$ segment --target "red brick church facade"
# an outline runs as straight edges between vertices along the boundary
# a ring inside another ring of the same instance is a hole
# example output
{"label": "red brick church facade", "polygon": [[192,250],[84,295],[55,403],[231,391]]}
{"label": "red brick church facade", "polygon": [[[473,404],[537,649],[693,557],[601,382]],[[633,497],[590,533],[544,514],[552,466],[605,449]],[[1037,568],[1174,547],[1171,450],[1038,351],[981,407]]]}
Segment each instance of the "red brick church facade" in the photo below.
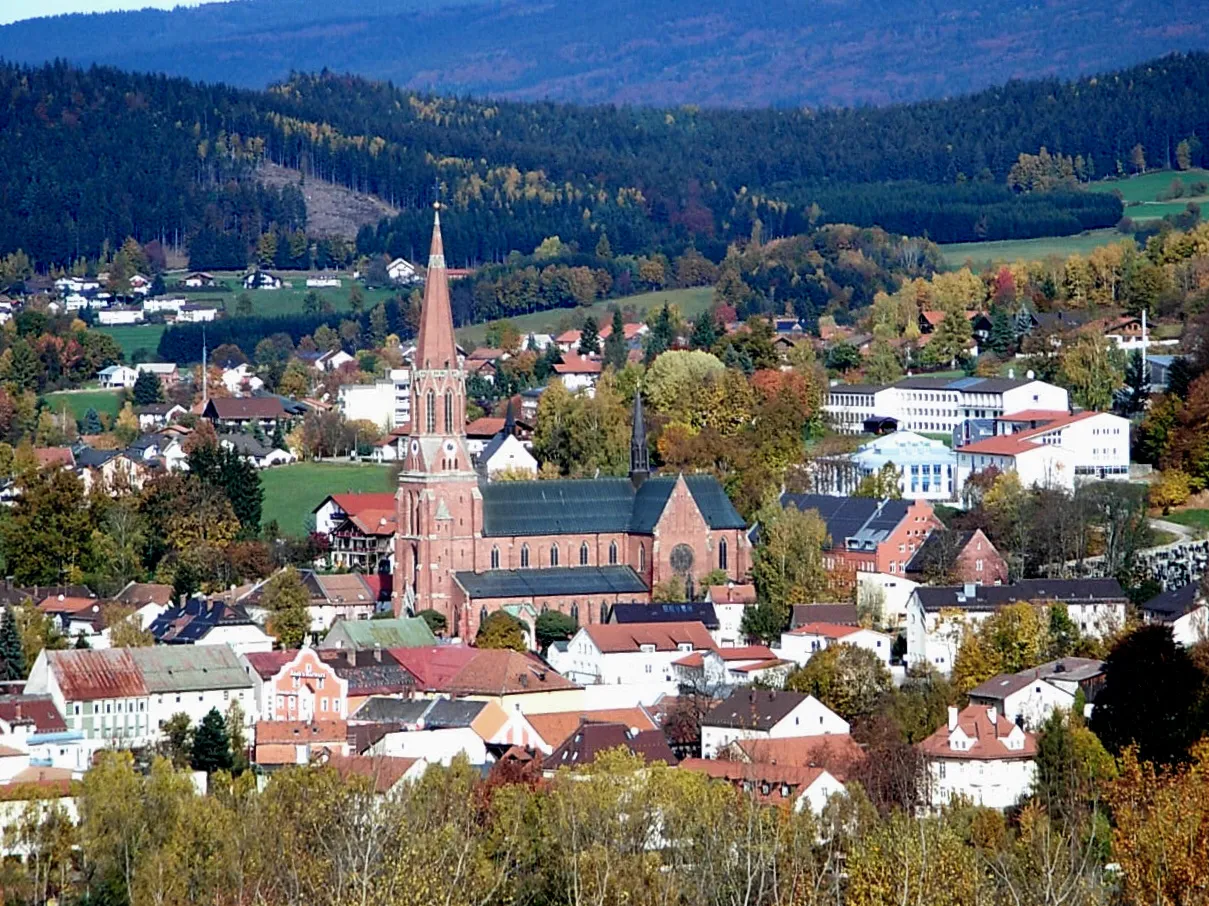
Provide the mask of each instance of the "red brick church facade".
{"label": "red brick church facade", "polygon": [[620,601],[649,601],[651,585],[678,576],[699,588],[701,578],[718,568],[737,581],[745,578],[751,559],[745,524],[713,476],[650,476],[640,397],[635,400],[630,478],[488,482],[477,473],[465,441],[465,373],[456,346],[438,212],[435,219],[412,381],[412,429],[397,492],[398,520],[394,606],[396,613],[434,608],[447,617],[450,633],[472,639],[483,616],[511,603],[565,611],[587,624],[601,621],[603,606]]}

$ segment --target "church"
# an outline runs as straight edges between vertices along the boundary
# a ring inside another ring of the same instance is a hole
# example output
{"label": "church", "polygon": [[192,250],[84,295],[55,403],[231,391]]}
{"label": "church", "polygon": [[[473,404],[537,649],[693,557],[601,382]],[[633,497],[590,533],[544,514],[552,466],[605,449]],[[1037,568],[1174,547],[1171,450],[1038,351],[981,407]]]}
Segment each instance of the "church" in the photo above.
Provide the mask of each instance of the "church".
{"label": "church", "polygon": [[612,603],[650,601],[652,586],[678,576],[689,588],[700,587],[700,579],[717,569],[740,581],[749,569],[750,551],[746,525],[715,478],[707,475],[651,475],[641,397],[634,400],[630,475],[625,477],[490,482],[476,471],[465,437],[465,371],[456,346],[438,209],[435,217],[412,378],[412,430],[399,479],[393,607],[397,615],[432,608],[446,616],[449,634],[472,640],[485,616],[498,610],[563,611],[583,624],[603,622]]}

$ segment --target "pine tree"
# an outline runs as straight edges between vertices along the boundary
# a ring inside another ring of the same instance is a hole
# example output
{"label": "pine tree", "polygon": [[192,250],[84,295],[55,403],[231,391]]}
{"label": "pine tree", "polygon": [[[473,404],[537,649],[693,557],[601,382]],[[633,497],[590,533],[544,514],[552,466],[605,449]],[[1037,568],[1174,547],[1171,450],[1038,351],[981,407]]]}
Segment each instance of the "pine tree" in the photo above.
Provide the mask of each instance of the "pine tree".
{"label": "pine tree", "polygon": [[717,327],[712,312],[704,310],[696,320],[690,342],[691,348],[709,351],[717,341]]}
{"label": "pine tree", "polygon": [[221,462],[220,482],[240,523],[242,537],[251,538],[259,535],[264,495],[259,472],[253,464],[243,459],[232,449],[224,452]]}
{"label": "pine tree", "polygon": [[578,346],[578,351],[581,356],[595,355],[600,351],[599,330],[596,320],[588,316],[583,325]]}
{"label": "pine tree", "polygon": [[17,681],[26,679],[26,662],[23,644],[16,618],[11,607],[7,607],[0,622],[0,680],[9,681]]}
{"label": "pine tree", "polygon": [[615,310],[613,315],[611,332],[604,345],[603,358],[604,364],[618,371],[625,367],[628,357],[628,349],[624,333],[624,322],[620,310]]}
{"label": "pine tree", "polygon": [[989,340],[990,348],[1001,358],[1007,357],[1014,351],[1016,343],[1016,337],[1011,318],[1005,310],[996,306],[992,311],[992,325]]}
{"label": "pine tree", "polygon": [[151,405],[162,401],[162,386],[157,376],[150,371],[141,371],[133,388],[133,400],[135,405],[140,406]]}
{"label": "pine tree", "polygon": [[597,244],[595,250],[596,257],[606,260],[612,258],[612,252],[611,245],[606,234],[602,233],[600,239]]}
{"label": "pine tree", "polygon": [[1144,410],[1151,394],[1151,386],[1148,373],[1148,367],[1140,350],[1133,350],[1130,355],[1125,374],[1125,382],[1127,393],[1123,406],[1126,415],[1133,415]]}
{"label": "pine tree", "polygon": [[194,732],[193,738],[191,764],[194,770],[203,771],[209,774],[221,770],[230,771],[233,766],[233,759],[230,747],[230,740],[225,719],[217,708],[212,708]]}
{"label": "pine tree", "polygon": [[662,353],[670,348],[675,338],[671,318],[670,307],[665,303],[659,313],[647,337],[645,355],[645,360],[648,365]]}
{"label": "pine tree", "polygon": [[385,343],[388,332],[388,321],[384,303],[380,303],[370,311],[369,326],[369,343],[372,348],[377,349],[381,348]]}
{"label": "pine tree", "polygon": [[104,430],[98,411],[93,407],[89,407],[86,411],[80,425],[80,434],[91,435],[100,434]]}

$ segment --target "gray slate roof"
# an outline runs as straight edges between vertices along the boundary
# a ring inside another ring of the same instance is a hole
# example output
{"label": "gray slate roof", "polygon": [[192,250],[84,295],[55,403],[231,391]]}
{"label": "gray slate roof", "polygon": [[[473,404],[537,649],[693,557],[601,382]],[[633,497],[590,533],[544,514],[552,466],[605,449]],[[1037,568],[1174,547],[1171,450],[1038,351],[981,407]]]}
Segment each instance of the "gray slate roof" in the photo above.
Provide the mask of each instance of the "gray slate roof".
{"label": "gray slate roof", "polygon": [[1115,578],[1090,578],[1086,579],[1037,579],[1021,580],[1011,585],[991,586],[980,585],[973,588],[973,597],[967,596],[965,586],[919,587],[914,591],[925,611],[932,612],[947,608],[956,608],[969,611],[992,611],[1009,604],[1020,602],[1056,601],[1065,603],[1124,602],[1127,596]]}
{"label": "gray slate roof", "polygon": [[[677,480],[676,476],[660,476],[647,479],[636,492],[629,478],[611,478],[520,481],[481,483],[484,518],[483,533],[484,537],[570,534],[651,533],[664,509]],[[715,478],[708,475],[685,475],[684,480],[710,529],[746,528],[744,522]]]}
{"label": "gray slate roof", "polygon": [[557,567],[540,569],[494,570],[478,573],[468,571],[456,573],[456,580],[471,598],[525,598],[556,595],[621,594],[645,594],[648,590],[646,584],[630,566],[600,566],[596,567]]}
{"label": "gray slate roof", "polygon": [[794,506],[800,510],[816,509],[826,525],[832,547],[854,550],[872,550],[889,536],[906,516],[911,501],[893,500],[880,500],[860,497],[840,497],[817,494],[796,494],[784,493],[781,498],[782,507]]}
{"label": "gray slate roof", "polygon": [[620,603],[612,605],[607,622],[619,624],[680,622],[701,622],[709,629],[716,629],[720,626],[713,604],[708,602],[661,603]]}
{"label": "gray slate roof", "polygon": [[1172,622],[1180,618],[1194,606],[1198,598],[1199,590],[1199,583],[1193,581],[1183,586],[1165,591],[1145,603],[1142,608],[1145,613],[1164,622]]}
{"label": "gray slate roof", "polygon": [[750,689],[741,689],[735,691],[701,719],[701,726],[769,730],[782,720],[807,698],[806,694],[784,691],[766,691]]}

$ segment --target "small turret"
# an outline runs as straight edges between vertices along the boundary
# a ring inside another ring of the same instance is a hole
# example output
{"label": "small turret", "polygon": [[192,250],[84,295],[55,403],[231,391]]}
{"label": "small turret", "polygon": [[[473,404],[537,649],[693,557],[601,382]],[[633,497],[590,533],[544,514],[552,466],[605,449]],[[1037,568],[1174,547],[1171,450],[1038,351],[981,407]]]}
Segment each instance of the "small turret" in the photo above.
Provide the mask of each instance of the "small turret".
{"label": "small turret", "polygon": [[639,488],[649,476],[650,472],[648,451],[641,393],[639,388],[635,393],[632,421],[632,433],[630,457],[630,479],[635,489]]}

